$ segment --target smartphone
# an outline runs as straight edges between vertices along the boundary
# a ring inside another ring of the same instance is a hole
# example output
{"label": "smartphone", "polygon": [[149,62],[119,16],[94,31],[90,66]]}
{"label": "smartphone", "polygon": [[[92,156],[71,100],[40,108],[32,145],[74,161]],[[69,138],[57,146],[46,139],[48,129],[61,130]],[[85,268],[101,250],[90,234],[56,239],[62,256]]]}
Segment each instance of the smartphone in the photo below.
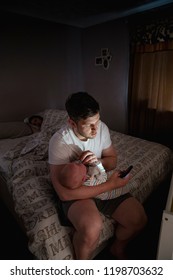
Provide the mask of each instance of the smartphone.
{"label": "smartphone", "polygon": [[133,167],[133,165],[130,165],[126,170],[120,171],[120,178],[124,178],[131,170]]}

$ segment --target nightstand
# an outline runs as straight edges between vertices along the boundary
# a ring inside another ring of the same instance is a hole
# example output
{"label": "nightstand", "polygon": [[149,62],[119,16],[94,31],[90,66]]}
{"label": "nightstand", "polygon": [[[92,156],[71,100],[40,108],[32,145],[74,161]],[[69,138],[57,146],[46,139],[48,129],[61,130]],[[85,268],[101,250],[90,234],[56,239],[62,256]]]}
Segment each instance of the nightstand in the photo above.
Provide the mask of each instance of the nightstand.
{"label": "nightstand", "polygon": [[163,212],[159,239],[158,246],[157,259],[160,260],[169,260],[173,259],[173,173],[171,181],[165,210]]}

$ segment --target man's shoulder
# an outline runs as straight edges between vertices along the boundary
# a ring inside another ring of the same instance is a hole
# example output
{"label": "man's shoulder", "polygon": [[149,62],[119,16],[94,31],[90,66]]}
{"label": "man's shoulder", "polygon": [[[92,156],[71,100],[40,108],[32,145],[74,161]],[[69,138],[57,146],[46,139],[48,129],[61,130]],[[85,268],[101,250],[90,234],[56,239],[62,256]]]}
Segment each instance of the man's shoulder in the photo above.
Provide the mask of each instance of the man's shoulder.
{"label": "man's shoulder", "polygon": [[107,125],[102,121],[100,121],[100,125],[103,127],[107,127]]}
{"label": "man's shoulder", "polygon": [[69,134],[69,127],[66,125],[63,126],[52,135],[51,140],[60,140],[64,138],[65,136]]}
{"label": "man's shoulder", "polygon": [[64,125],[64,126],[60,128],[57,132],[54,133],[50,140],[51,143],[56,143],[54,142],[61,144],[59,143],[70,144],[73,140],[73,134],[71,129],[68,125]]}
{"label": "man's shoulder", "polygon": [[100,123],[100,132],[103,133],[109,130],[108,126],[102,121]]}

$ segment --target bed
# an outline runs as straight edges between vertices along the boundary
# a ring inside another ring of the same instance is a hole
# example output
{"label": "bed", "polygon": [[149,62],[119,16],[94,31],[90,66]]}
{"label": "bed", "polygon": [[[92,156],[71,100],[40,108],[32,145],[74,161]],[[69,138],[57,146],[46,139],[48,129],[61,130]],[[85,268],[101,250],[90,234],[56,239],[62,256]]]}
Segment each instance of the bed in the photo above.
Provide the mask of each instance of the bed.
{"label": "bed", "polygon": [[[27,133],[18,137],[12,137],[0,140],[0,193],[2,198],[17,218],[25,233],[28,239],[28,248],[33,255],[33,258],[43,260],[49,259],[52,260],[56,259],[61,260],[74,259],[74,252],[72,244],[73,227],[62,226],[59,220],[59,215],[57,207],[57,196],[52,186],[49,174],[48,155],[48,145],[50,138],[67,120],[67,115],[64,110],[52,109],[46,109],[43,114],[43,121],[41,131],[33,134]],[[166,146],[110,130],[112,141],[118,153],[118,160],[117,169],[126,169],[129,165],[133,164],[132,177],[128,185],[130,191],[142,204],[150,195],[172,171],[173,165],[173,152]],[[101,250],[112,236],[114,231],[114,227],[113,220],[101,214],[104,226],[100,236],[98,247],[96,250],[95,255]]]}

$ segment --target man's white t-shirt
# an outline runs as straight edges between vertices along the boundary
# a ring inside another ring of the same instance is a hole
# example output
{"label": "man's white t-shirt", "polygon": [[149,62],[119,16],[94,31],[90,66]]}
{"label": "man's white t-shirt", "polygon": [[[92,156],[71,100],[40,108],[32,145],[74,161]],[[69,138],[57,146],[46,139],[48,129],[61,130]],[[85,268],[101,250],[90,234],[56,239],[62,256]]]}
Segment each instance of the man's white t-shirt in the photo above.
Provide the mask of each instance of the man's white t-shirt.
{"label": "man's white t-shirt", "polygon": [[108,127],[104,123],[100,121],[96,137],[92,139],[88,139],[87,141],[82,141],[75,135],[73,131],[68,124],[64,126],[51,137],[49,144],[49,158],[48,160],[49,164],[58,165],[64,164],[77,160],[83,151],[89,150],[95,154],[97,158],[101,158],[102,156],[102,151],[110,147],[112,143]]}

